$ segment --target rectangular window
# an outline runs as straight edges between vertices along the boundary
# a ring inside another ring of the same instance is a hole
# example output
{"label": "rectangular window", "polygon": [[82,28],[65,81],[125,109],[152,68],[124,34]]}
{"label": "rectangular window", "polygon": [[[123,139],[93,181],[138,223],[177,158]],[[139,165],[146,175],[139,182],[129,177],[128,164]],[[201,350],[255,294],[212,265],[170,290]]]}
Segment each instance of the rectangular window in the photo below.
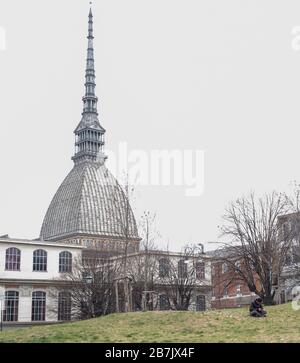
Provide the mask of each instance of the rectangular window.
{"label": "rectangular window", "polygon": [[35,250],[33,254],[33,271],[42,272],[46,272],[47,270],[47,252],[43,250]]}
{"label": "rectangular window", "polygon": [[41,291],[37,291],[32,293],[32,321],[45,321],[46,309],[46,293]]}
{"label": "rectangular window", "polygon": [[72,272],[72,255],[70,252],[64,251],[59,254],[59,272],[62,273],[68,273]]}
{"label": "rectangular window", "polygon": [[163,258],[159,260],[159,277],[162,278],[169,277],[170,268],[170,264],[168,259],[164,258]]}
{"label": "rectangular window", "polygon": [[71,294],[66,292],[60,292],[58,296],[58,321],[67,321],[71,320]]}
{"label": "rectangular window", "polygon": [[224,274],[228,272],[228,264],[227,263],[223,263],[222,266],[222,273]]}
{"label": "rectangular window", "polygon": [[198,280],[202,280],[205,279],[205,263],[203,262],[197,262],[196,265],[196,277]]}
{"label": "rectangular window", "polygon": [[205,311],[206,309],[206,300],[205,295],[198,295],[196,298],[196,311]]}
{"label": "rectangular window", "polygon": [[15,291],[6,291],[5,294],[4,308],[3,315],[3,321],[8,322],[14,322],[18,321],[18,317],[19,299],[19,292]]}
{"label": "rectangular window", "polygon": [[9,271],[20,271],[21,252],[19,249],[15,248],[10,248],[6,250],[5,269]]}
{"label": "rectangular window", "polygon": [[170,305],[169,300],[167,296],[167,295],[163,295],[165,294],[159,296],[159,306],[160,310],[168,310],[170,309]]}
{"label": "rectangular window", "polygon": [[184,279],[187,278],[188,271],[187,270],[187,262],[184,260],[180,260],[178,263],[178,276],[180,279]]}

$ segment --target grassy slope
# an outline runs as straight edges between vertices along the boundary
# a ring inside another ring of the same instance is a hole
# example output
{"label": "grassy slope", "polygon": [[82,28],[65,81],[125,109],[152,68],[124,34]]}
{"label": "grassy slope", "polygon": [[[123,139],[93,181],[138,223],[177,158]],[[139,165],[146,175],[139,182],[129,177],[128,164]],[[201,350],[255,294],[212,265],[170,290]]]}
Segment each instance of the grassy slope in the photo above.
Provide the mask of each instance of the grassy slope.
{"label": "grassy slope", "polygon": [[268,307],[269,317],[260,319],[250,318],[247,309],[235,309],[201,312],[155,312],[120,314],[115,314],[100,318],[90,320],[59,325],[14,329],[0,333],[0,342],[111,342],[115,343],[120,342],[300,342],[300,310],[294,311],[290,304]]}

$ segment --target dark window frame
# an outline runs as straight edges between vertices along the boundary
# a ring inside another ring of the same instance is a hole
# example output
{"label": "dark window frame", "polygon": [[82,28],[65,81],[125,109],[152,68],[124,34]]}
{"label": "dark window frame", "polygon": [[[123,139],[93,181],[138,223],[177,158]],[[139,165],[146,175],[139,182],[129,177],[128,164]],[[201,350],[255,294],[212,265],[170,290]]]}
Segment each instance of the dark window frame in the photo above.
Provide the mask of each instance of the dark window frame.
{"label": "dark window frame", "polygon": [[228,297],[229,295],[228,287],[229,286],[225,285],[223,291],[223,297]]}
{"label": "dark window frame", "polygon": [[34,291],[32,294],[32,309],[31,320],[34,321],[46,321],[46,292],[42,291]]}
{"label": "dark window frame", "polygon": [[47,251],[46,251],[42,249],[38,249],[33,252],[33,272],[47,272],[47,262],[48,256]]}
{"label": "dark window frame", "polygon": [[205,311],[206,309],[206,296],[202,294],[196,296],[196,311]]}
{"label": "dark window frame", "polygon": [[188,276],[188,268],[187,264],[188,265],[185,261],[185,260],[182,259],[178,261],[178,278],[182,279],[186,279]]}
{"label": "dark window frame", "polygon": [[161,258],[159,261],[159,276],[160,278],[164,278],[169,277],[170,273],[170,263],[168,259],[166,258]]}
{"label": "dark window frame", "polygon": [[159,310],[162,311],[170,310],[170,302],[168,296],[166,294],[163,294],[159,295]]}
{"label": "dark window frame", "polygon": [[196,274],[196,278],[197,280],[201,280],[205,279],[205,262],[201,261],[197,261],[195,266]]}
{"label": "dark window frame", "polygon": [[222,263],[222,274],[227,274],[229,271],[229,267],[227,262],[223,262],[225,263]]}
{"label": "dark window frame", "polygon": [[72,271],[72,263],[73,257],[71,252],[67,251],[63,251],[59,253],[59,272],[62,273],[71,273]]}
{"label": "dark window frame", "polygon": [[13,290],[8,290],[6,291],[5,292],[4,306],[3,315],[3,321],[6,322],[16,322],[18,321],[19,311],[19,291]]}
{"label": "dark window frame", "polygon": [[21,265],[21,250],[15,247],[11,247],[7,249],[6,248],[5,261],[5,270],[8,271],[20,271]]}
{"label": "dark window frame", "polygon": [[71,319],[72,302],[71,301],[71,293],[69,292],[63,291],[65,292],[59,292],[58,297],[58,321],[70,321]]}

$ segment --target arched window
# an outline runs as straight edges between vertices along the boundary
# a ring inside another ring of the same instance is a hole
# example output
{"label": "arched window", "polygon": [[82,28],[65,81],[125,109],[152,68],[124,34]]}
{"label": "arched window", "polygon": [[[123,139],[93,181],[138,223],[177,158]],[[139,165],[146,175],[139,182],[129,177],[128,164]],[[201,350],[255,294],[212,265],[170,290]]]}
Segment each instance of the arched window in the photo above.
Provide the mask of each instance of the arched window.
{"label": "arched window", "polygon": [[163,294],[159,296],[159,309],[162,310],[169,310],[170,308],[170,303],[167,295]]}
{"label": "arched window", "polygon": [[33,271],[47,271],[47,252],[43,250],[39,249],[39,250],[34,251],[33,256]]}
{"label": "arched window", "polygon": [[159,277],[162,278],[169,277],[170,269],[169,260],[167,258],[163,258],[159,260]]}
{"label": "arched window", "polygon": [[68,292],[60,292],[58,295],[58,321],[67,321],[71,320],[71,294]]}
{"label": "arched window", "polygon": [[7,322],[13,322],[18,321],[18,317],[19,297],[19,292],[17,291],[6,291],[5,294],[4,309],[3,316],[3,320]]}
{"label": "arched window", "polygon": [[20,271],[21,252],[19,249],[15,248],[8,248],[6,251],[5,269],[7,270],[14,271]]}
{"label": "arched window", "polygon": [[68,272],[72,272],[72,255],[71,253],[67,251],[64,251],[59,254],[59,272],[64,273]]}
{"label": "arched window", "polygon": [[42,291],[34,291],[32,295],[32,321],[45,321],[46,309],[46,293]]}
{"label": "arched window", "polygon": [[178,277],[183,279],[186,278],[187,278],[187,262],[186,264],[185,260],[180,260],[178,263]]}

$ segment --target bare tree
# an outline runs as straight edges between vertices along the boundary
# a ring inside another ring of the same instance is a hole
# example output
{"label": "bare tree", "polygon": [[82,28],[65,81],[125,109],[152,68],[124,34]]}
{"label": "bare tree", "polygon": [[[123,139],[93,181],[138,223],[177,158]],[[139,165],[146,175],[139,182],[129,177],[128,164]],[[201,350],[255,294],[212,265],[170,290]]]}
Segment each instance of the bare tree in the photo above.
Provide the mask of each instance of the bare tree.
{"label": "bare tree", "polygon": [[141,251],[137,254],[129,257],[127,266],[128,268],[127,273],[131,280],[132,286],[132,293],[133,305],[135,310],[152,310],[154,307],[151,301],[147,300],[147,304],[145,305],[144,300],[149,292],[153,292],[156,288],[158,265],[158,259],[157,252],[153,251]]}
{"label": "bare tree", "polygon": [[[124,299],[124,311],[128,312],[132,310],[132,305],[131,294],[128,276],[128,254],[134,252],[136,248],[131,244],[136,243],[136,236],[133,236],[133,232],[132,227],[135,222],[130,203],[134,190],[134,188],[130,186],[128,176],[126,176],[124,182],[123,195],[120,199],[120,186],[116,180],[113,186],[113,191],[111,197],[111,201],[115,207],[117,214],[115,217],[117,221],[118,226],[121,231],[122,242],[119,248],[118,254],[122,256],[121,260],[121,268],[119,277],[115,281],[115,286],[118,300],[120,295],[118,292],[119,287],[119,283],[122,283],[122,287]],[[119,307],[118,301],[116,306]]]}
{"label": "bare tree", "polygon": [[156,216],[148,211],[143,213],[139,225],[142,239],[140,247],[141,249],[139,253],[133,256],[128,259],[128,274],[131,278],[133,290],[133,302],[135,309],[140,310],[144,309],[149,310],[153,309],[152,298],[146,299],[149,291],[153,292],[155,288],[155,284],[157,280],[158,262],[158,249],[155,242],[159,236],[155,224],[156,220]]}
{"label": "bare tree", "polygon": [[[288,233],[282,238],[283,228],[278,219],[280,216],[288,214],[290,210],[290,202],[288,197],[284,194],[274,192],[267,194],[263,197],[257,199],[253,192],[247,197],[240,198],[230,204],[223,218],[225,224],[221,227],[222,235],[228,237],[232,242],[224,244],[227,248],[225,257],[222,257],[230,267],[234,277],[245,281],[249,289],[261,297],[267,305],[274,303],[275,290],[273,286],[277,286],[280,278],[293,237],[292,233]],[[240,266],[235,263],[238,261],[242,262]],[[257,284],[257,276],[259,280]]]}
{"label": "bare tree", "polygon": [[72,266],[72,270],[68,272],[63,273],[61,278],[62,282],[57,287],[57,291],[53,295],[55,302],[54,306],[52,310],[59,315],[59,320],[82,319],[87,319],[104,315],[114,312],[115,303],[114,286],[114,279],[119,273],[120,268],[117,263],[113,263],[108,259],[99,259],[95,258],[79,258],[75,259]]}
{"label": "bare tree", "polygon": [[176,310],[188,310],[193,295],[201,285],[201,284],[205,279],[205,261],[203,258],[203,247],[196,245],[186,245],[180,255],[175,256],[171,253],[167,254],[165,259],[160,267],[160,274],[162,285],[164,286],[166,295],[169,301],[170,307]]}

